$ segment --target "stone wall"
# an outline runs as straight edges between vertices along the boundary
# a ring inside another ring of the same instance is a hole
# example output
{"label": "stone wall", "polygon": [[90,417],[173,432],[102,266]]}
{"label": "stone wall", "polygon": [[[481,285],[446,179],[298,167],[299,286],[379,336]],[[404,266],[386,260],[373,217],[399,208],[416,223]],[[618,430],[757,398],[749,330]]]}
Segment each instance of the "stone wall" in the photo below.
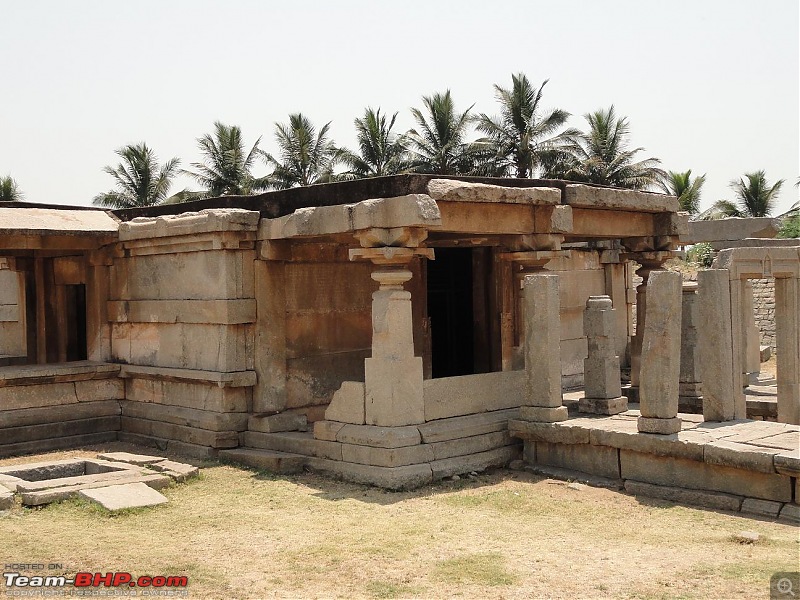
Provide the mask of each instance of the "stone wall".
{"label": "stone wall", "polygon": [[4,261],[0,260],[0,299],[0,361],[4,357],[17,357],[26,355],[26,348],[24,330],[24,307],[18,306],[21,298],[20,291],[20,274],[7,269]]}
{"label": "stone wall", "polygon": [[753,301],[756,324],[760,332],[760,337],[761,345],[769,346],[775,351],[775,295],[774,284],[775,282],[773,278],[765,278],[763,279],[752,280],[753,287],[754,303]]}
{"label": "stone wall", "polygon": [[210,211],[150,219],[137,219],[120,225],[120,255],[112,262],[107,310],[111,328],[111,361],[123,363],[120,375],[125,380],[125,399],[121,401],[122,413],[120,439],[200,455],[238,445],[239,432],[246,430],[248,414],[252,406],[252,388],[256,381],[254,366],[254,324],[257,318],[254,269],[255,257],[255,232],[259,213],[247,211]]}

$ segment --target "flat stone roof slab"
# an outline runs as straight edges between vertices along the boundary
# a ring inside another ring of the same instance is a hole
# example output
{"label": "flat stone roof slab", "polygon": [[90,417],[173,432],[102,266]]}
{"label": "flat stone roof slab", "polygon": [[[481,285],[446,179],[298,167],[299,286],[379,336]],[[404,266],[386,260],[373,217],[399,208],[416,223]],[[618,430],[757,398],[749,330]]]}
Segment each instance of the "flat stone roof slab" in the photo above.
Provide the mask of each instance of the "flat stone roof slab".
{"label": "flat stone roof slab", "polygon": [[51,235],[55,234],[96,235],[105,235],[117,232],[119,224],[115,218],[104,210],[68,210],[29,208],[10,208],[0,207],[0,233],[10,235]]}
{"label": "flat stone roof slab", "polygon": [[108,510],[114,511],[132,508],[148,507],[166,503],[168,499],[159,492],[140,482],[103,487],[79,491],[79,496],[96,502]]}

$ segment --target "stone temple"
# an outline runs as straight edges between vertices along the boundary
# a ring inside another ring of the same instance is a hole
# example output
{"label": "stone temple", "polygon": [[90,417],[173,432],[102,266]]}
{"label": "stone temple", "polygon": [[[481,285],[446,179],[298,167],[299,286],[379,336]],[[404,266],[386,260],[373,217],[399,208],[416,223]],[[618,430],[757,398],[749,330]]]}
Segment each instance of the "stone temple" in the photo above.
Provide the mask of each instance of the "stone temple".
{"label": "stone temple", "polygon": [[[723,248],[714,268],[689,285],[663,267],[689,234],[687,219],[671,196],[558,181],[402,175],[235,197],[118,211],[21,203],[0,203],[0,457],[119,440],[200,457],[219,457],[281,472],[308,469],[392,489],[412,488],[443,477],[503,465],[523,457],[527,463],[614,479],[643,493],[790,518],[798,513],[800,390],[798,315],[800,245]],[[745,392],[754,343],[746,313],[749,278],[775,277],[778,372],[777,422],[748,420]],[[562,389],[583,389],[580,400],[565,401]],[[678,413],[688,397],[702,414]],[[630,369],[630,382],[620,386],[620,369]]]}

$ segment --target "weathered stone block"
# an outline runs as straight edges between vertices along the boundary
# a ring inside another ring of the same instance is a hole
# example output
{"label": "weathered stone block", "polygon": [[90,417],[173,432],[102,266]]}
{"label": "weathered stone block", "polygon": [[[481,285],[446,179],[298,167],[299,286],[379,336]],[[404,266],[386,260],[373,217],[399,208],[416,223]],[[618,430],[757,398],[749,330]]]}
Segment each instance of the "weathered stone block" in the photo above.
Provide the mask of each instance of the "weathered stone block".
{"label": "weathered stone block", "polygon": [[522,406],[520,409],[520,419],[530,421],[550,423],[565,421],[568,419],[568,410],[566,406],[552,407],[528,406]]}
{"label": "weathered stone block", "polygon": [[302,472],[303,466],[305,461],[305,457],[298,455],[275,451],[250,449],[244,448],[235,448],[220,451],[219,455],[221,459],[228,460],[258,469],[280,474],[292,474]]}
{"label": "weathered stone block", "polygon": [[779,519],[795,524],[800,524],[800,505],[790,503],[786,503],[782,508],[779,514]]}
{"label": "weathered stone block", "polygon": [[433,480],[442,479],[449,476],[477,471],[482,471],[490,467],[497,467],[504,466],[519,458],[520,450],[518,446],[512,445],[480,453],[434,461],[430,464]]}
{"label": "weathered stone block", "polygon": [[[665,434],[663,435],[673,434],[681,431],[681,419],[676,417],[670,418],[664,418],[640,416],[637,421],[638,429],[642,433]],[[677,406],[675,411],[677,414]]]}
{"label": "weathered stone block", "polygon": [[[604,398],[589,398],[585,397],[579,399],[579,412],[596,414],[613,415],[622,413],[628,411],[628,398],[624,396],[606,399]],[[619,388],[619,381],[617,377],[617,385]]]}
{"label": "weathered stone block", "polygon": [[401,359],[389,360],[382,358],[369,358],[365,360],[365,422],[370,425],[389,426],[401,426],[425,423],[425,407],[423,391],[423,379],[422,360],[419,356]]}
{"label": "weathered stone block", "polygon": [[365,424],[365,384],[361,382],[344,381],[339,389],[335,392],[332,400],[325,412],[325,416],[326,420],[361,425]]}
{"label": "weathered stone block", "polygon": [[745,498],[742,504],[741,512],[752,514],[773,519],[777,519],[783,505],[779,502],[749,498]]}
{"label": "weathered stone block", "polygon": [[509,419],[515,419],[519,417],[519,409],[509,409],[471,415],[434,420],[418,426],[423,443],[432,443],[473,436],[504,430],[508,428]]}
{"label": "weathered stone block", "polygon": [[420,444],[396,448],[381,448],[348,444],[342,444],[342,461],[386,467],[395,467],[432,462],[434,458],[434,452],[430,445]]}
{"label": "weathered stone block", "polygon": [[556,444],[590,444],[590,429],[583,427],[570,427],[568,422],[563,424],[555,423],[546,423],[518,420],[510,420],[508,429],[513,436],[536,442],[546,442]]}
{"label": "weathered stone block", "polygon": [[507,431],[499,431],[487,434],[439,442],[430,445],[434,453],[434,460],[441,460],[459,456],[472,455],[496,449],[501,447],[510,445],[514,442]]}
{"label": "weathered stone block", "polygon": [[765,448],[752,445],[727,441],[723,439],[706,444],[704,451],[704,461],[709,464],[713,464],[766,473],[775,473],[774,456],[783,450]]}
{"label": "weathered stone block", "polygon": [[337,432],[336,440],[343,443],[383,448],[396,448],[421,444],[421,436],[418,428],[413,426],[399,427],[383,427],[367,425],[351,425],[347,424]]}
{"label": "weathered stone block", "polygon": [[253,415],[249,417],[247,424],[248,430],[270,433],[286,431],[305,431],[307,427],[307,417],[303,414],[285,412],[274,415],[262,416]]}
{"label": "weathered stone block", "polygon": [[620,478],[618,463],[618,453],[617,449],[601,446],[594,446],[587,444],[552,444],[545,442],[536,442],[535,457],[537,463],[567,469],[579,471],[593,475],[615,479]]}
{"label": "weathered stone block", "polygon": [[791,478],[776,474],[772,475],[678,458],[668,457],[660,457],[622,449],[619,453],[623,479],[628,479],[661,485],[694,489],[715,491],[755,498],[784,502],[791,500]]}
{"label": "weathered stone block", "polygon": [[382,467],[332,460],[316,457],[309,457],[306,461],[307,467],[313,471],[324,473],[328,475],[357,483],[372,485],[391,490],[404,490],[415,489],[432,481],[432,472],[430,464],[420,464],[397,467]]}
{"label": "weathered stone block", "polygon": [[337,441],[338,432],[347,424],[340,422],[324,420],[314,422],[313,427],[313,434],[315,439],[327,441]]}
{"label": "weathered stone block", "polygon": [[425,380],[423,384],[426,422],[518,407],[525,403],[524,387],[525,373],[521,371],[505,371]]}
{"label": "weathered stone block", "polygon": [[631,480],[627,480],[624,485],[627,492],[631,494],[663,499],[682,504],[695,505],[730,511],[739,511],[742,503],[743,497],[722,493],[650,484]]}

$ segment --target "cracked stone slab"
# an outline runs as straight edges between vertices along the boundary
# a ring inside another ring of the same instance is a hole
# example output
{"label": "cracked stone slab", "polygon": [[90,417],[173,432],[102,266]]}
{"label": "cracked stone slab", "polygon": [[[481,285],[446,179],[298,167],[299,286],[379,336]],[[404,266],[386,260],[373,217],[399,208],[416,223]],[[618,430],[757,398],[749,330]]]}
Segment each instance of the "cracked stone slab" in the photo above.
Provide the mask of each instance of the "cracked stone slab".
{"label": "cracked stone slab", "polygon": [[132,464],[137,465],[148,465],[168,460],[163,457],[153,456],[134,454],[126,452],[109,452],[105,453],[97,454],[97,458],[112,461]]}
{"label": "cracked stone slab", "polygon": [[99,504],[111,512],[124,509],[154,506],[168,502],[168,499],[159,492],[142,483],[129,483],[79,491],[80,496]]}

